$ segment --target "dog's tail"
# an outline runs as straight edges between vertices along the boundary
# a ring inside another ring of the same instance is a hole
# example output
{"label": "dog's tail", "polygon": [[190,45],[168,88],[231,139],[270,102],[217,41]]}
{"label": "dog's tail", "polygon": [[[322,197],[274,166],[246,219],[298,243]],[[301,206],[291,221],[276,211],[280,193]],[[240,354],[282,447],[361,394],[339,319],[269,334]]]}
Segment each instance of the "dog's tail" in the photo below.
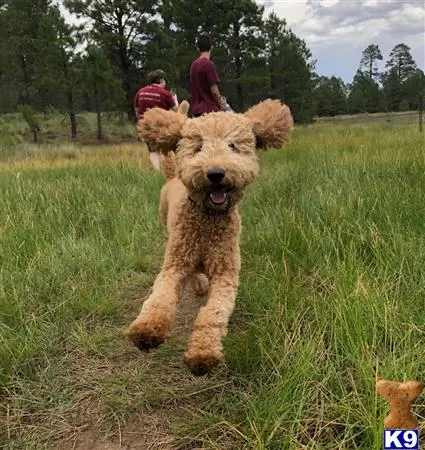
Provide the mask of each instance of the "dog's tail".
{"label": "dog's tail", "polygon": [[177,113],[187,116],[189,111],[190,105],[188,101],[184,100],[180,103]]}
{"label": "dog's tail", "polygon": [[171,151],[166,154],[161,154],[160,157],[160,170],[161,172],[167,180],[167,181],[172,179],[176,177],[177,175],[175,156],[175,152]]}

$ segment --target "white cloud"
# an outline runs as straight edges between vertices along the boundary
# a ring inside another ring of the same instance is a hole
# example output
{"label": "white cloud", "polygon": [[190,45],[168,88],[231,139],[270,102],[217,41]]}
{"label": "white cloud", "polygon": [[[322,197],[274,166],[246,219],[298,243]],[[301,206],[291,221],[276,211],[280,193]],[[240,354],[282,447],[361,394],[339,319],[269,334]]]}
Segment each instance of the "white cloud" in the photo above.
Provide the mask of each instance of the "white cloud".
{"label": "white cloud", "polygon": [[60,11],[66,21],[67,22],[71,24],[79,25],[85,22],[81,19],[77,19],[76,15],[70,13],[64,5],[62,0],[58,0],[55,2],[59,7]]}
{"label": "white cloud", "polygon": [[269,1],[257,1],[257,3],[265,5],[266,9],[266,13],[274,11],[278,16],[283,17],[291,24],[298,23],[303,20],[306,15],[307,10],[305,0],[298,1],[273,0]]}
{"label": "white cloud", "polygon": [[425,49],[425,4],[422,0],[277,0],[267,8],[267,12],[274,11],[280,18],[285,18],[288,24],[298,36],[304,39],[312,51],[313,57],[317,59],[317,70],[323,74],[334,74],[343,78],[350,82],[360,62],[362,50],[370,44],[378,44],[383,54],[385,63],[392,48],[399,43],[403,42],[411,47],[411,53],[419,68],[424,69]]}

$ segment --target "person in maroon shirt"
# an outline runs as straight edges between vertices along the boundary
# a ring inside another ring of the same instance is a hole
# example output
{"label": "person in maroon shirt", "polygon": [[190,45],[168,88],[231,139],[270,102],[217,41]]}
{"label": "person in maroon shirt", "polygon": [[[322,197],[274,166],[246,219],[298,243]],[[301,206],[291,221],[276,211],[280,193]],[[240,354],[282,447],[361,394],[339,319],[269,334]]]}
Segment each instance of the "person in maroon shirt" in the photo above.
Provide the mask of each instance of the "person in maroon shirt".
{"label": "person in maroon shirt", "polygon": [[[165,88],[166,84],[166,73],[162,70],[158,69],[153,71],[148,74],[148,85],[145,86],[138,90],[134,98],[134,107],[137,120],[142,120],[145,112],[150,108],[157,107],[164,109],[177,111],[178,107],[177,97]],[[147,144],[150,155],[150,159],[153,166],[157,169],[159,169],[159,153],[154,148]]]}
{"label": "person in maroon shirt", "polygon": [[191,64],[190,71],[191,108],[193,116],[197,117],[203,114],[216,111],[225,111],[227,107],[225,102],[219,91],[218,85],[220,81],[213,61],[211,61],[211,54],[212,46],[210,38],[206,35],[201,35],[197,41],[197,46],[200,53],[199,57]]}

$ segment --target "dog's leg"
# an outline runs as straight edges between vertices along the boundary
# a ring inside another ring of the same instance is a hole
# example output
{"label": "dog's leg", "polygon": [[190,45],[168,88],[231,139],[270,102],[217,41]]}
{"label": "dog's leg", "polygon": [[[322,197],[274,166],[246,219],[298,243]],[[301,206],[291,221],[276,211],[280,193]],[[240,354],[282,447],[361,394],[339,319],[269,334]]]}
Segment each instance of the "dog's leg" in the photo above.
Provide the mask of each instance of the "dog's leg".
{"label": "dog's leg", "polygon": [[133,343],[141,350],[147,350],[157,347],[170,337],[175,314],[176,305],[184,285],[184,281],[187,273],[180,268],[171,266],[165,269],[164,267],[157,277],[155,281],[151,295],[144,303],[141,311],[136,320],[131,323],[128,334]]}
{"label": "dog's leg", "polygon": [[195,321],[193,332],[190,338],[187,351],[185,355],[185,362],[194,374],[199,375],[206,373],[219,363],[223,359],[222,346],[222,340],[227,332],[227,325],[234,308],[238,281],[238,269],[232,272],[231,270],[224,273],[211,279],[209,300],[206,305],[202,307]]}
{"label": "dog's leg", "polygon": [[192,279],[192,283],[194,291],[196,295],[201,297],[205,296],[208,292],[209,288],[209,282],[207,277],[204,273],[198,272],[193,275]]}

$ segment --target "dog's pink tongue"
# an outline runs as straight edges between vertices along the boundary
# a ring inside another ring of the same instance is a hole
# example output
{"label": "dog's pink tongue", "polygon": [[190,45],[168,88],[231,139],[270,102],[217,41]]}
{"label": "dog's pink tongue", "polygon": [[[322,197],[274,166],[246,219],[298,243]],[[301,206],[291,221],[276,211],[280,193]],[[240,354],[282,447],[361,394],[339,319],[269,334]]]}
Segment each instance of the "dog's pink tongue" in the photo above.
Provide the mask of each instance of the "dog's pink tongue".
{"label": "dog's pink tongue", "polygon": [[211,192],[210,195],[210,197],[213,203],[216,204],[222,204],[225,202],[227,195],[225,192]]}

